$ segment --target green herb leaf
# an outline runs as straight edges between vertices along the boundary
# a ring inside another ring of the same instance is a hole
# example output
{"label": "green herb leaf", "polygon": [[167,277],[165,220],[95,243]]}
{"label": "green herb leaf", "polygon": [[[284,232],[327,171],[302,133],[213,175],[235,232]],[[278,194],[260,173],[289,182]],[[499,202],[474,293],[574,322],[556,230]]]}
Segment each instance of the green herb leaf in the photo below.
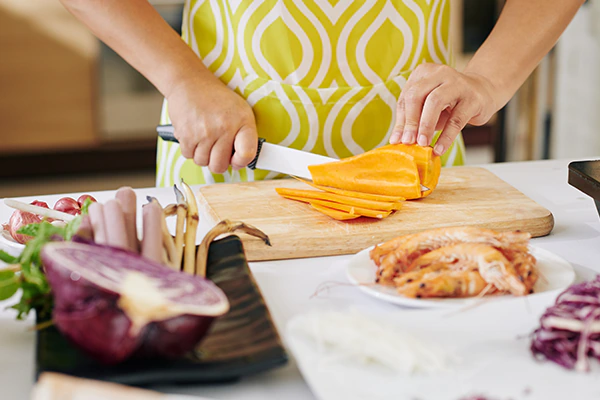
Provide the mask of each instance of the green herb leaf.
{"label": "green herb leaf", "polygon": [[[77,233],[78,230],[82,220],[82,215],[78,216],[74,219],[68,224],[64,227],[64,234],[62,235],[65,240],[71,240],[73,236]],[[88,200],[90,199],[85,199]]]}
{"label": "green herb leaf", "polygon": [[[21,287],[21,297],[18,303],[11,307],[18,312],[17,319],[24,319],[34,308],[39,315],[50,315],[52,307],[52,301],[51,290],[44,274],[40,254],[44,245],[56,239],[70,240],[77,231],[82,217],[78,216],[64,226],[57,226],[45,221],[24,226],[19,231],[34,237],[26,243],[21,255],[17,258],[10,258],[11,264],[20,264],[21,272],[16,275],[16,282],[11,281],[12,277],[7,275],[4,280],[0,277],[0,297],[5,295],[10,297]],[[2,282],[7,282],[6,291],[2,291]],[[0,254],[5,260],[9,258]],[[14,290],[13,283],[17,285]]]}
{"label": "green herb leaf", "polygon": [[81,215],[85,215],[89,212],[88,211],[89,206],[94,202],[89,198],[90,197],[86,198],[81,206]]}
{"label": "green herb leaf", "polygon": [[14,257],[7,253],[3,250],[0,250],[0,261],[1,261],[8,264],[17,264],[19,260],[18,259],[17,257]]}
{"label": "green herb leaf", "polygon": [[4,270],[0,272],[0,300],[4,300],[8,299],[14,295],[20,286],[19,277],[12,271]]}
{"label": "green herb leaf", "polygon": [[39,231],[39,227],[40,223],[30,223],[32,224],[25,225],[20,228],[17,232],[17,233],[22,234],[29,236],[35,236],[37,235]]}

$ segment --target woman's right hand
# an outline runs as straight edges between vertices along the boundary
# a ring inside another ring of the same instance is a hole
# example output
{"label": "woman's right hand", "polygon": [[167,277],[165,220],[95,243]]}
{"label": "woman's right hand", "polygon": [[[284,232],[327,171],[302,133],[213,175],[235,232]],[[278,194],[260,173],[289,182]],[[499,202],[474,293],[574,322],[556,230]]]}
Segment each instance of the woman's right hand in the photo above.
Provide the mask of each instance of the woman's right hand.
{"label": "woman's right hand", "polygon": [[168,94],[167,99],[169,114],[174,130],[174,134],[180,144],[181,153],[185,158],[192,159],[198,166],[208,166],[212,173],[224,173],[230,164],[234,170],[246,167],[256,155],[258,139],[254,114],[248,103],[240,96],[229,88],[218,79],[202,79],[198,76],[193,76],[188,79],[179,81],[174,89]]}

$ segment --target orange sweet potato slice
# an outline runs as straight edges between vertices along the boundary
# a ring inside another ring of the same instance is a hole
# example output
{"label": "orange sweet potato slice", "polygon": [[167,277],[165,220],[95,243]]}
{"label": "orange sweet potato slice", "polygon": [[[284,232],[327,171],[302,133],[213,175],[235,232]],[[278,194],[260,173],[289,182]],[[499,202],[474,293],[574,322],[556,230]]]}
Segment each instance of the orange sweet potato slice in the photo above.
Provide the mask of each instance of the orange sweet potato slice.
{"label": "orange sweet potato slice", "polygon": [[382,219],[390,215],[392,211],[384,211],[374,210],[342,204],[324,200],[311,199],[302,197],[287,195],[282,195],[282,197],[307,203],[312,204],[323,206],[337,210],[346,212],[352,214],[373,218]]}
{"label": "orange sweet potato slice", "polygon": [[414,156],[392,149],[384,149],[380,148],[355,156],[329,163],[309,166],[308,168],[313,178],[313,182],[317,184],[342,189],[389,196],[398,196],[408,199],[416,199],[421,197],[420,178]]}
{"label": "orange sweet potato slice", "polygon": [[422,192],[422,199],[430,194],[431,194],[436,187],[438,183],[441,172],[441,161],[440,157],[436,156],[432,161],[433,165],[433,172],[429,179],[429,180],[424,181],[423,185],[430,189],[430,190]]}
{"label": "orange sweet potato slice", "polygon": [[391,196],[381,195],[369,193],[360,192],[349,190],[340,189],[333,187],[318,185],[312,182],[301,178],[296,177],[294,178],[308,185],[321,190],[335,194],[361,199],[377,201],[384,202],[401,202],[407,199],[399,196]]}
{"label": "orange sweet potato slice", "polygon": [[413,156],[417,165],[421,184],[430,189],[430,190],[423,192],[421,197],[425,197],[430,194],[437,185],[441,171],[441,161],[440,157],[433,154],[433,148],[430,146],[420,146],[415,144],[411,145],[401,144],[390,144],[377,149],[380,150],[386,149],[401,152]]}
{"label": "orange sweet potato slice", "polygon": [[389,202],[384,202],[354,198],[336,194],[313,190],[294,189],[286,188],[276,188],[277,193],[281,195],[286,195],[309,198],[310,199],[323,200],[359,207],[383,211],[392,211],[395,203]]}
{"label": "orange sweet potato slice", "polygon": [[402,208],[403,204],[403,202],[397,202],[393,203],[392,207],[392,211],[400,210]]}
{"label": "orange sweet potato slice", "polygon": [[347,212],[334,209],[317,204],[312,203],[314,204],[310,204],[312,208],[330,217],[340,221],[356,219],[361,215],[351,214]]}

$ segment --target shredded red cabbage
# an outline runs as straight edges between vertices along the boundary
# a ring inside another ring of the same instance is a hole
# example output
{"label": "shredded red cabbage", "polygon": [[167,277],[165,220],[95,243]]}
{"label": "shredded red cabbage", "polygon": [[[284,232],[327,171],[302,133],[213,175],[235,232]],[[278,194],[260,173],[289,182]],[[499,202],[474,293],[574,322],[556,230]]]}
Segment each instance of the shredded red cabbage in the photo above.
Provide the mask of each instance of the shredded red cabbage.
{"label": "shredded red cabbage", "polygon": [[531,346],[531,350],[536,358],[549,360],[558,364],[565,368],[583,372],[589,371],[591,357],[600,360],[600,274],[594,280],[573,285],[568,288],[557,297],[555,304],[547,309],[540,319],[540,327],[534,331]]}

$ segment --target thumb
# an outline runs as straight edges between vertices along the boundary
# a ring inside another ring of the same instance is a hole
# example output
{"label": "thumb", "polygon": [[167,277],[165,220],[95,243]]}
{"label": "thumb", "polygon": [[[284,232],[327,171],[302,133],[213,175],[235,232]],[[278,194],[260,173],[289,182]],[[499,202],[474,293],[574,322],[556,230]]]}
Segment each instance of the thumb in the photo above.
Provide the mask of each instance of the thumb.
{"label": "thumb", "polygon": [[253,125],[243,125],[236,135],[234,141],[234,153],[231,159],[232,169],[237,170],[245,167],[253,160],[256,155],[258,142],[258,138],[255,126]]}

